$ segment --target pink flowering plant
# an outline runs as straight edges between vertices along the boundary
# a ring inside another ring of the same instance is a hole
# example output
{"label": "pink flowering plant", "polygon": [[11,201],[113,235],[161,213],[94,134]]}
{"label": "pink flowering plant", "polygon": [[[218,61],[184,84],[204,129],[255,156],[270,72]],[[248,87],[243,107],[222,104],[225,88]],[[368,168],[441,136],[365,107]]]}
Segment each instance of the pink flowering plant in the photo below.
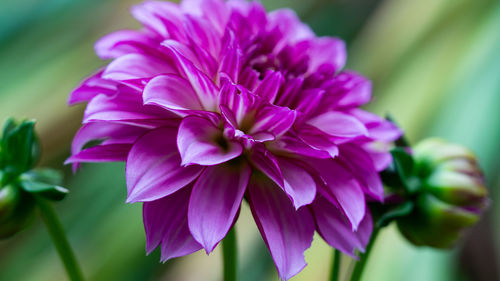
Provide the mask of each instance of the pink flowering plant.
{"label": "pink flowering plant", "polygon": [[[70,94],[69,104],[87,103],[82,126],[74,138],[68,161],[76,171],[82,162],[126,161],[127,203],[142,203],[147,254],[160,247],[162,262],[204,249],[208,255],[222,240],[224,257],[224,280],[236,280],[235,264],[236,252],[234,227],[243,201],[247,201],[260,233],[273,259],[280,278],[287,280],[299,273],[306,265],[303,252],[310,247],[315,231],[336,251],[331,280],[337,280],[340,252],[359,260],[350,280],[359,280],[367,255],[378,229],[396,220],[404,234],[423,245],[437,246],[427,241],[442,229],[434,222],[435,230],[430,235],[424,222],[434,211],[425,213],[427,204],[422,205],[416,195],[433,196],[464,211],[474,209],[469,216],[478,218],[485,205],[486,190],[481,183],[463,188],[465,174],[452,184],[468,191],[475,196],[474,200],[448,201],[439,196],[441,188],[426,189],[430,172],[424,175],[419,169],[423,167],[404,140],[402,131],[392,122],[359,108],[371,101],[371,81],[356,72],[343,69],[347,56],[344,42],[339,38],[319,37],[290,10],[282,9],[268,13],[260,3],[240,0],[184,0],[179,3],[148,1],[132,7],[132,14],[144,27],[139,30],[121,30],[105,36],[94,46],[99,57],[111,62],[84,81]],[[452,230],[446,245],[452,244],[462,228],[476,222],[472,218],[469,223],[457,223]],[[419,227],[412,223],[414,216],[425,217]],[[469,159],[467,168],[479,171],[476,162]],[[475,184],[483,178],[478,171],[474,176]],[[435,167],[426,163],[425,169],[431,171]],[[453,194],[453,188],[444,189]]]}
{"label": "pink flowering plant", "polygon": [[[278,10],[268,14],[258,2],[208,0],[204,1],[183,1],[180,5],[167,2],[146,2],[132,8],[132,13],[145,27],[141,30],[124,30],[107,35],[96,44],[96,52],[102,59],[112,59],[109,65],[91,77],[72,93],[69,103],[88,102],[82,127],[74,139],[70,163],[112,161],[125,161],[129,203],[144,202],[144,218],[148,253],[160,245],[163,261],[203,249],[209,254],[235,224],[242,201],[247,199],[256,223],[267,245],[282,279],[289,279],[306,266],[303,253],[310,246],[315,230],[333,247],[353,257],[356,250],[364,251],[374,225],[366,202],[382,200],[384,189],[378,173],[391,162],[388,144],[400,136],[401,131],[391,123],[358,107],[371,101],[371,82],[355,72],[342,70],[346,59],[345,45],[341,39],[317,36],[290,10]],[[84,150],[85,143],[98,139],[102,140],[101,144]]]}

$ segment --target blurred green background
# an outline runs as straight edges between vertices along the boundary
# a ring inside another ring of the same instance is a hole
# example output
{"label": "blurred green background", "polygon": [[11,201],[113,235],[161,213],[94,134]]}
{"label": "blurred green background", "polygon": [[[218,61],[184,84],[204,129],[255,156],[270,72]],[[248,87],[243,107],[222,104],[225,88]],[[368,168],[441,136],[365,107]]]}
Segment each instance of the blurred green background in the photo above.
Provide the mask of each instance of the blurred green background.
{"label": "blurred green background", "polygon": [[[500,202],[500,69],[500,1],[487,0],[262,0],[269,10],[289,6],[320,35],[341,36],[347,43],[349,52],[348,67],[369,76],[374,81],[374,101],[368,108],[380,114],[391,112],[414,142],[429,136],[440,136],[471,147],[478,155],[485,170],[493,201],[491,207],[483,219],[453,251],[440,251],[410,246],[391,226],[380,234],[363,280],[406,281],[499,280]],[[89,281],[171,280],[175,281],[220,280],[220,254],[218,249],[208,257],[201,252],[160,265],[158,252],[146,257],[140,205],[125,204],[124,164],[87,164],[74,176],[62,163],[69,154],[70,141],[80,124],[84,106],[66,107],[67,95],[80,80],[105,63],[94,56],[93,43],[103,35],[118,29],[140,27],[127,12],[135,0],[0,0],[0,122],[11,116],[22,118],[36,118],[44,149],[42,164],[66,171],[66,186],[72,190],[66,201],[55,205]],[[0,281],[20,280],[67,280],[44,226],[38,220],[32,228],[6,241],[0,241]],[[244,205],[237,227],[240,250],[240,280],[278,280],[273,264],[248,210]],[[321,239],[316,239],[306,256],[309,266],[292,280],[327,280],[332,252]],[[343,273],[349,271],[351,260],[345,257],[342,262]]]}

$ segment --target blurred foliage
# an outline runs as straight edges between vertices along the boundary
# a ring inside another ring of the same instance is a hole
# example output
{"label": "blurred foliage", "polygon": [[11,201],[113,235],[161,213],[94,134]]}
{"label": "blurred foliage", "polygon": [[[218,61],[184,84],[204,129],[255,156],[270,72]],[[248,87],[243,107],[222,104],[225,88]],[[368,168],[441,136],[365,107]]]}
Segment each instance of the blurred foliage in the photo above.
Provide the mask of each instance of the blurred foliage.
{"label": "blurred foliage", "polygon": [[[411,246],[391,227],[381,232],[363,280],[426,280],[431,281],[464,280],[499,280],[498,263],[500,224],[499,194],[500,182],[500,34],[500,1],[492,0],[310,0],[262,0],[268,9],[290,6],[320,35],[335,35],[345,39],[349,48],[349,67],[373,79],[375,100],[368,108],[380,114],[390,112],[407,132],[412,142],[431,136],[443,137],[468,146],[475,151],[484,167],[493,198],[489,214],[470,234],[460,247],[453,251],[441,251]],[[146,257],[140,205],[125,204],[124,164],[87,164],[74,176],[62,163],[69,153],[70,142],[81,121],[83,106],[66,107],[67,95],[80,80],[104,64],[94,54],[92,46],[97,39],[113,30],[139,27],[127,11],[134,0],[0,0],[0,120],[10,117],[37,119],[43,148],[42,164],[65,171],[67,181],[63,184],[72,190],[67,199],[56,206],[88,280],[118,281],[153,280],[218,280],[220,276],[220,254],[217,249],[209,258],[201,252],[163,264],[158,263],[159,252]],[[0,280],[65,280],[64,271],[42,225],[38,222],[35,227],[9,240],[0,242]],[[278,280],[268,253],[246,206],[243,207],[237,227],[240,249],[240,266],[241,280]],[[321,239],[315,239],[306,256],[309,266],[293,280],[327,280],[331,251]],[[344,274],[350,267],[351,260],[345,257],[341,263]]]}

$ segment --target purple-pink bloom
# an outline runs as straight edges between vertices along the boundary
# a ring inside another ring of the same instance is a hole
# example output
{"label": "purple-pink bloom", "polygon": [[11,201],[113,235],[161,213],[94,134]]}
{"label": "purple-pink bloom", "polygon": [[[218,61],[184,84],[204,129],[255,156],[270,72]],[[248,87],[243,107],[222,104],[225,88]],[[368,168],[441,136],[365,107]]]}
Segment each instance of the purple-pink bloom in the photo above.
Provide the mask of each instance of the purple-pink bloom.
{"label": "purple-pink bloom", "polygon": [[[126,161],[127,202],[144,202],[144,219],[148,253],[160,246],[163,261],[203,249],[210,253],[224,237],[236,221],[242,200],[247,200],[258,228],[271,253],[281,278],[287,280],[306,266],[303,253],[309,247],[315,230],[333,247],[353,256],[356,250],[363,251],[371,235],[372,221],[366,201],[383,199],[383,187],[378,173],[390,163],[391,157],[387,150],[388,144],[401,134],[400,130],[388,121],[358,108],[371,100],[371,82],[359,74],[342,70],[346,59],[345,45],[339,38],[317,37],[291,10],[283,9],[268,13],[258,2],[210,0],[184,0],[179,4],[151,1],[132,7],[132,15],[144,25],[143,30],[124,30],[107,35],[96,43],[96,52],[103,59],[113,59],[108,65],[82,83],[70,96],[69,103],[88,102],[82,127],[75,137],[68,163]],[[87,148],[86,144],[93,140],[102,140],[99,145]]]}

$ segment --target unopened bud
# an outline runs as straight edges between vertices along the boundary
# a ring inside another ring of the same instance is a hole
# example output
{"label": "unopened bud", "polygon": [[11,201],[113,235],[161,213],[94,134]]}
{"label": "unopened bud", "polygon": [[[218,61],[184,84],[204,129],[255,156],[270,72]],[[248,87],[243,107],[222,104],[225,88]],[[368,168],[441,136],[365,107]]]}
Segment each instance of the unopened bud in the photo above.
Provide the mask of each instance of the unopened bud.
{"label": "unopened bud", "polygon": [[451,144],[439,139],[430,139],[422,142],[413,148],[413,155],[406,155],[406,161],[401,157],[394,161],[404,168],[405,173],[398,173],[407,186],[402,187],[394,186],[390,188],[396,192],[402,193],[403,203],[411,205],[411,210],[393,218],[398,224],[399,229],[408,240],[416,245],[422,245],[440,248],[446,248],[452,246],[462,234],[464,229],[476,223],[488,202],[488,193],[483,176],[476,157],[468,148],[455,144]]}

